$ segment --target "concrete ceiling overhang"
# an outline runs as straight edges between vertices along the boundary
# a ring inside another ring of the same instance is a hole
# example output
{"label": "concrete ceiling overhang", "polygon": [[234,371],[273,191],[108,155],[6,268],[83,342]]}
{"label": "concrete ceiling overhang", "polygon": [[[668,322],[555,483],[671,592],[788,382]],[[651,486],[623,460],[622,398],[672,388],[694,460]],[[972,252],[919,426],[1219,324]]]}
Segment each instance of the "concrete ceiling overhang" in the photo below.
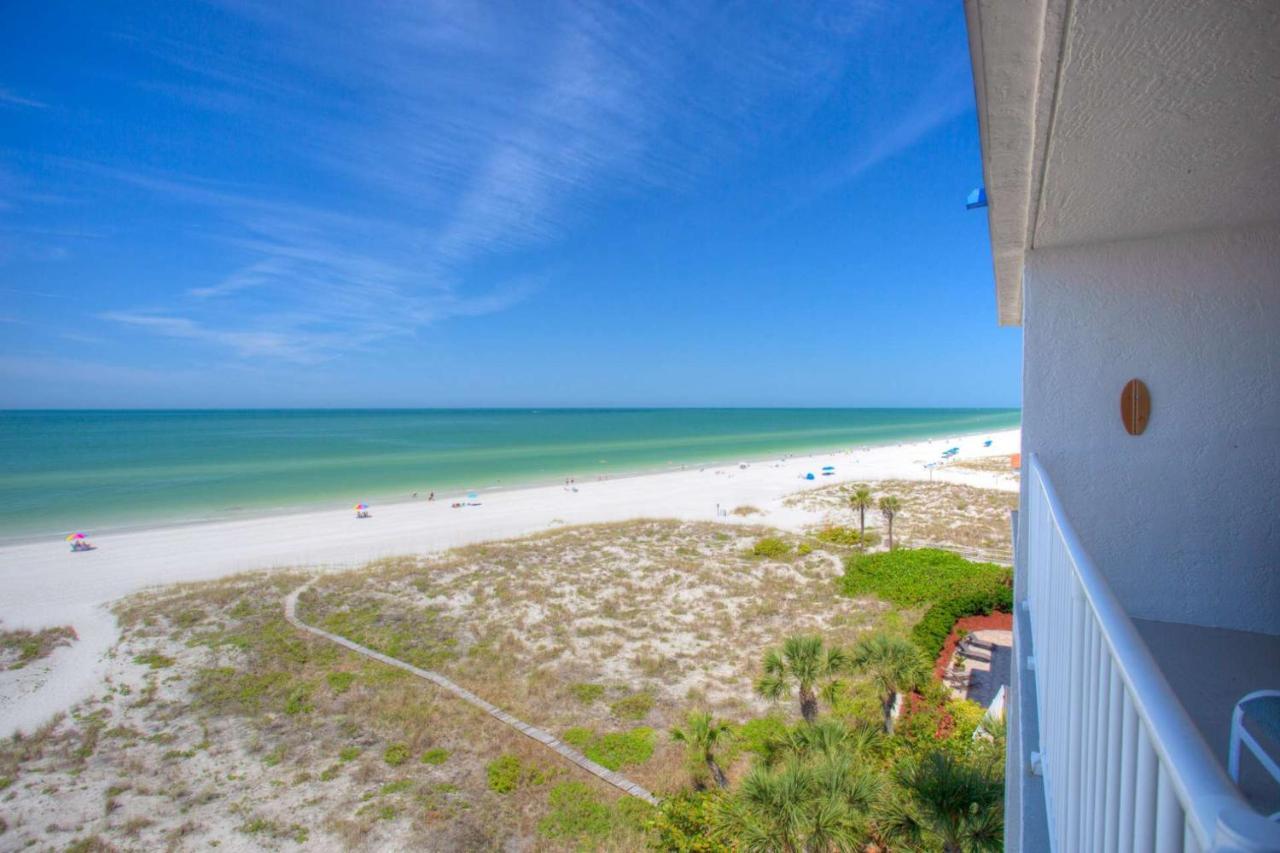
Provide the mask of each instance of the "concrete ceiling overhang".
{"label": "concrete ceiling overhang", "polygon": [[1275,0],[965,0],[981,135],[1000,324],[1021,323],[1023,261],[1028,250],[1280,221],[1280,3]]}

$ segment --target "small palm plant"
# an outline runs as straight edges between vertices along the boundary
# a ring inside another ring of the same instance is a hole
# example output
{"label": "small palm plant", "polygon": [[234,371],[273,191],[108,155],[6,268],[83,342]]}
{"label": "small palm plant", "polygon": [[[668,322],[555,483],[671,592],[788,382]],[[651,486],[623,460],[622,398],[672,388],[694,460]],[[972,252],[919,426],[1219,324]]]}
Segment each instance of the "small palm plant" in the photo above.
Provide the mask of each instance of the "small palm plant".
{"label": "small palm plant", "polygon": [[749,774],[734,795],[723,802],[714,821],[716,837],[737,850],[792,853],[862,849],[869,837],[869,812],[880,797],[881,787],[878,777],[847,755],[843,754],[810,762],[793,761],[778,769],[758,767]]}
{"label": "small palm plant", "polygon": [[998,771],[998,761],[988,765],[970,762],[943,752],[932,752],[922,760],[908,762],[899,769],[897,782],[907,797],[888,800],[876,822],[878,834],[886,840],[911,848],[939,846],[946,853],[999,851],[1003,849],[1003,782]]}
{"label": "small palm plant", "polygon": [[786,639],[781,648],[770,649],[765,655],[763,663],[764,675],[757,681],[756,690],[759,695],[776,701],[789,694],[793,688],[797,691],[802,716],[806,722],[812,723],[816,719],[818,708],[817,687],[835,677],[847,667],[847,655],[838,647],[826,648],[820,636],[793,636]]}
{"label": "small palm plant", "polygon": [[715,750],[732,736],[728,724],[714,720],[710,713],[693,711],[687,715],[684,728],[673,728],[670,733],[672,741],[685,744],[695,787],[703,787],[703,766],[718,788],[726,788],[728,783],[726,775],[716,759]]}
{"label": "small palm plant", "polygon": [[907,639],[889,634],[879,633],[863,638],[851,654],[851,665],[854,670],[867,674],[881,697],[884,732],[890,735],[893,730],[893,710],[900,693],[917,689],[928,679],[928,673],[917,647]]}
{"label": "small palm plant", "polygon": [[894,546],[893,537],[893,524],[895,516],[901,511],[901,503],[900,499],[894,496],[887,496],[880,499],[879,504],[879,509],[887,524],[888,536],[888,544],[889,550],[893,550]]}
{"label": "small palm plant", "polygon": [[879,730],[861,723],[850,726],[835,717],[827,717],[810,724],[798,726],[788,731],[766,758],[766,764],[775,764],[784,758],[800,759],[817,758],[830,758],[842,755],[861,757],[870,752],[879,741],[881,736]]}
{"label": "small palm plant", "polygon": [[865,516],[867,511],[875,506],[871,490],[866,485],[858,485],[850,497],[849,502],[852,508],[859,513],[859,544],[865,551]]}

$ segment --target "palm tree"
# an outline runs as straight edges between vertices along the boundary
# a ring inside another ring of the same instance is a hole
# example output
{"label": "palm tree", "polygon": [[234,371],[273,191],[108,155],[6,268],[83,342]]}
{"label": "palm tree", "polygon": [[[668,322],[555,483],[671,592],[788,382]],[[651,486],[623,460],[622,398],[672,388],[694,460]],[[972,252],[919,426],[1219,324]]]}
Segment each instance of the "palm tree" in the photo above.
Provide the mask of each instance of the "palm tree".
{"label": "palm tree", "polygon": [[845,754],[808,763],[793,761],[776,770],[758,766],[747,776],[734,796],[725,800],[714,819],[715,835],[735,849],[746,851],[802,853],[861,849],[869,835],[867,814],[880,795],[879,778]]}
{"label": "palm tree", "polygon": [[816,757],[831,758],[842,755],[856,757],[864,755],[875,745],[880,736],[879,730],[860,722],[851,727],[835,717],[827,717],[810,724],[804,724],[791,729],[766,758],[768,764],[777,763],[781,757],[800,758],[812,758]]}
{"label": "palm tree", "polygon": [[851,507],[859,513],[859,519],[860,545],[865,551],[865,515],[867,510],[874,507],[874,500],[870,490],[867,486],[859,484],[849,499]]}
{"label": "palm tree", "polygon": [[881,697],[884,732],[890,735],[893,730],[893,709],[899,693],[916,689],[927,680],[928,674],[923,660],[916,646],[904,638],[884,633],[878,633],[862,639],[852,653],[851,662],[852,668],[868,675]]}
{"label": "palm tree", "polygon": [[921,846],[929,836],[941,842],[943,853],[999,851],[1003,849],[1003,782],[998,771],[998,761],[986,766],[968,762],[943,752],[933,752],[920,761],[909,762],[899,768],[897,781],[908,798],[890,800],[876,823],[880,834],[886,839],[912,847]]}
{"label": "palm tree", "polygon": [[887,496],[880,499],[879,506],[882,515],[886,520],[888,531],[888,538],[889,550],[893,551],[893,522],[896,515],[901,509],[901,503],[900,499],[894,496]]}
{"label": "palm tree", "polygon": [[717,786],[722,789],[727,787],[727,777],[715,758],[716,746],[731,737],[731,731],[727,723],[715,721],[710,713],[693,711],[687,715],[685,728],[673,728],[670,733],[672,740],[685,744],[691,766],[695,769],[694,780],[695,787],[701,787],[701,776],[700,767],[703,763]]}
{"label": "palm tree", "polygon": [[815,689],[819,683],[832,678],[847,666],[847,658],[843,650],[836,647],[826,648],[820,636],[793,636],[786,639],[781,648],[770,649],[765,655],[763,663],[764,675],[757,681],[756,690],[759,695],[776,701],[788,694],[793,687],[797,690],[802,716],[806,722],[812,723],[817,716],[818,704]]}

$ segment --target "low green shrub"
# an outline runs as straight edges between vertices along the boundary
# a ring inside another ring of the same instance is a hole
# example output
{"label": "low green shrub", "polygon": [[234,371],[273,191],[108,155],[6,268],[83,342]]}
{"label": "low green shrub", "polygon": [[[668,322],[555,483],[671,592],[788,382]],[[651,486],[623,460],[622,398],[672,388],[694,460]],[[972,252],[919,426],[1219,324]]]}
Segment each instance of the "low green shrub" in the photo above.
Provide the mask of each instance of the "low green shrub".
{"label": "low green shrub", "polygon": [[516,755],[505,754],[490,762],[486,767],[486,772],[489,788],[499,793],[509,793],[524,785],[540,785],[548,781],[555,773],[536,765],[522,763]]}
{"label": "low green shrub", "polygon": [[410,751],[407,745],[400,743],[396,743],[387,747],[383,755],[383,760],[389,765],[394,767],[402,765],[410,758]]}
{"label": "low green shrub", "polygon": [[171,667],[174,663],[174,659],[155,651],[151,651],[135,656],[134,662],[141,665],[145,665],[152,669],[158,669]]}
{"label": "low green shrub", "polygon": [[846,547],[856,547],[862,543],[863,539],[858,530],[850,527],[834,526],[828,526],[820,530],[813,536],[821,542]]}
{"label": "low green shrub", "polygon": [[587,785],[581,782],[571,781],[553,787],[548,794],[549,811],[538,825],[538,832],[547,838],[577,841],[581,846],[594,847],[591,843],[605,838],[611,832],[613,821],[612,812],[608,805],[600,800]]}
{"label": "low green shrub", "polygon": [[432,765],[441,765],[447,760],[450,754],[449,751],[442,748],[432,748],[423,753],[420,759],[422,763]]}
{"label": "low green shrub", "polygon": [[989,563],[971,562],[951,552],[938,549],[899,549],[891,552],[853,555],[846,563],[846,570],[841,582],[843,593],[852,596],[871,594],[902,607],[913,607],[944,600],[975,589],[987,590],[999,585],[1007,586],[1012,582],[1009,568]]}
{"label": "low green shrub", "polygon": [[575,727],[565,731],[560,739],[580,750],[591,760],[611,770],[618,771],[624,767],[642,764],[651,757],[655,747],[654,730],[648,727],[638,727],[628,731],[598,734],[587,728]]}
{"label": "low green shrub", "polygon": [[639,727],[626,732],[613,732],[599,735],[583,750],[586,756],[597,763],[611,770],[618,771],[624,767],[640,765],[649,759],[654,751],[655,741],[653,728]]}
{"label": "low green shrub", "polygon": [[331,672],[326,675],[326,680],[331,689],[338,694],[343,694],[350,688],[355,679],[354,673],[348,672]]}
{"label": "low green shrub", "polygon": [[684,791],[662,800],[656,815],[649,825],[654,841],[654,849],[679,853],[728,853],[732,848],[719,841],[716,831],[716,816],[726,796],[718,791]]}
{"label": "low green shrub", "polygon": [[498,793],[509,793],[518,789],[521,779],[521,763],[517,755],[505,754],[488,763],[486,770],[488,787]]}
{"label": "low green shrub", "polygon": [[769,754],[769,744],[778,742],[785,737],[787,730],[786,722],[780,716],[771,715],[752,719],[734,728],[735,743],[744,750],[763,756]]}
{"label": "low green shrub", "polygon": [[583,727],[572,727],[564,732],[561,739],[565,742],[581,750],[585,748],[591,741],[594,736],[594,732],[590,729]]}
{"label": "low green shrub", "polygon": [[972,738],[975,731],[982,722],[986,714],[986,710],[981,705],[969,700],[954,700],[947,703],[946,710],[951,716],[954,723],[954,728],[952,737],[964,740]]}
{"label": "low green shrub", "polygon": [[645,690],[631,695],[612,703],[610,707],[613,714],[622,719],[640,720],[647,716],[652,709],[654,702],[653,694]]}
{"label": "low green shrub", "polygon": [[751,553],[755,556],[773,559],[783,559],[791,553],[791,546],[782,539],[777,537],[763,537],[754,543]]}
{"label": "low green shrub", "polygon": [[413,785],[412,779],[400,779],[384,784],[379,790],[379,795],[391,795],[409,790]]}
{"label": "low green shrub", "polygon": [[986,589],[975,589],[961,592],[956,596],[934,604],[912,629],[911,638],[930,661],[936,660],[943,648],[952,628],[959,619],[967,616],[988,615],[994,612],[1010,612],[1012,608],[1012,589],[1002,584]]}
{"label": "low green shrub", "polygon": [[997,564],[972,562],[953,553],[938,549],[900,549],[895,551],[868,555],[856,555],[848,560],[841,584],[842,591],[849,596],[872,594],[902,607],[931,605],[911,632],[911,638],[931,662],[937,659],[955,622],[961,617],[1011,611],[1012,605],[1011,570]]}
{"label": "low green shrub", "polygon": [[602,685],[590,683],[578,683],[571,686],[570,691],[576,699],[584,704],[590,704],[596,701],[602,697],[605,689]]}

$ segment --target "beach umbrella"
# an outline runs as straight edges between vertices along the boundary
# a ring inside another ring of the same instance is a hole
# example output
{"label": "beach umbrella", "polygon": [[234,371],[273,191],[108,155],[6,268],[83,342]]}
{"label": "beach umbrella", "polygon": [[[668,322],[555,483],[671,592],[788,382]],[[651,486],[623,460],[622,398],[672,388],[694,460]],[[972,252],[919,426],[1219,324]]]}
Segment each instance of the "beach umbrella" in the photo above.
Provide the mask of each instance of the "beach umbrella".
{"label": "beach umbrella", "polygon": [[827,465],[829,466],[823,466],[822,470],[825,471],[833,471],[835,470],[834,466],[833,466]]}
{"label": "beach umbrella", "polygon": [[86,535],[81,532],[77,532],[70,534],[66,537],[66,541],[70,542],[71,541],[83,540],[86,539]]}
{"label": "beach umbrella", "polygon": [[474,500],[478,499],[478,494],[473,491],[472,492],[468,492],[466,496],[468,500]]}
{"label": "beach umbrella", "polygon": [[353,507],[358,511],[362,511],[368,509],[368,505],[364,503],[359,503]]}

